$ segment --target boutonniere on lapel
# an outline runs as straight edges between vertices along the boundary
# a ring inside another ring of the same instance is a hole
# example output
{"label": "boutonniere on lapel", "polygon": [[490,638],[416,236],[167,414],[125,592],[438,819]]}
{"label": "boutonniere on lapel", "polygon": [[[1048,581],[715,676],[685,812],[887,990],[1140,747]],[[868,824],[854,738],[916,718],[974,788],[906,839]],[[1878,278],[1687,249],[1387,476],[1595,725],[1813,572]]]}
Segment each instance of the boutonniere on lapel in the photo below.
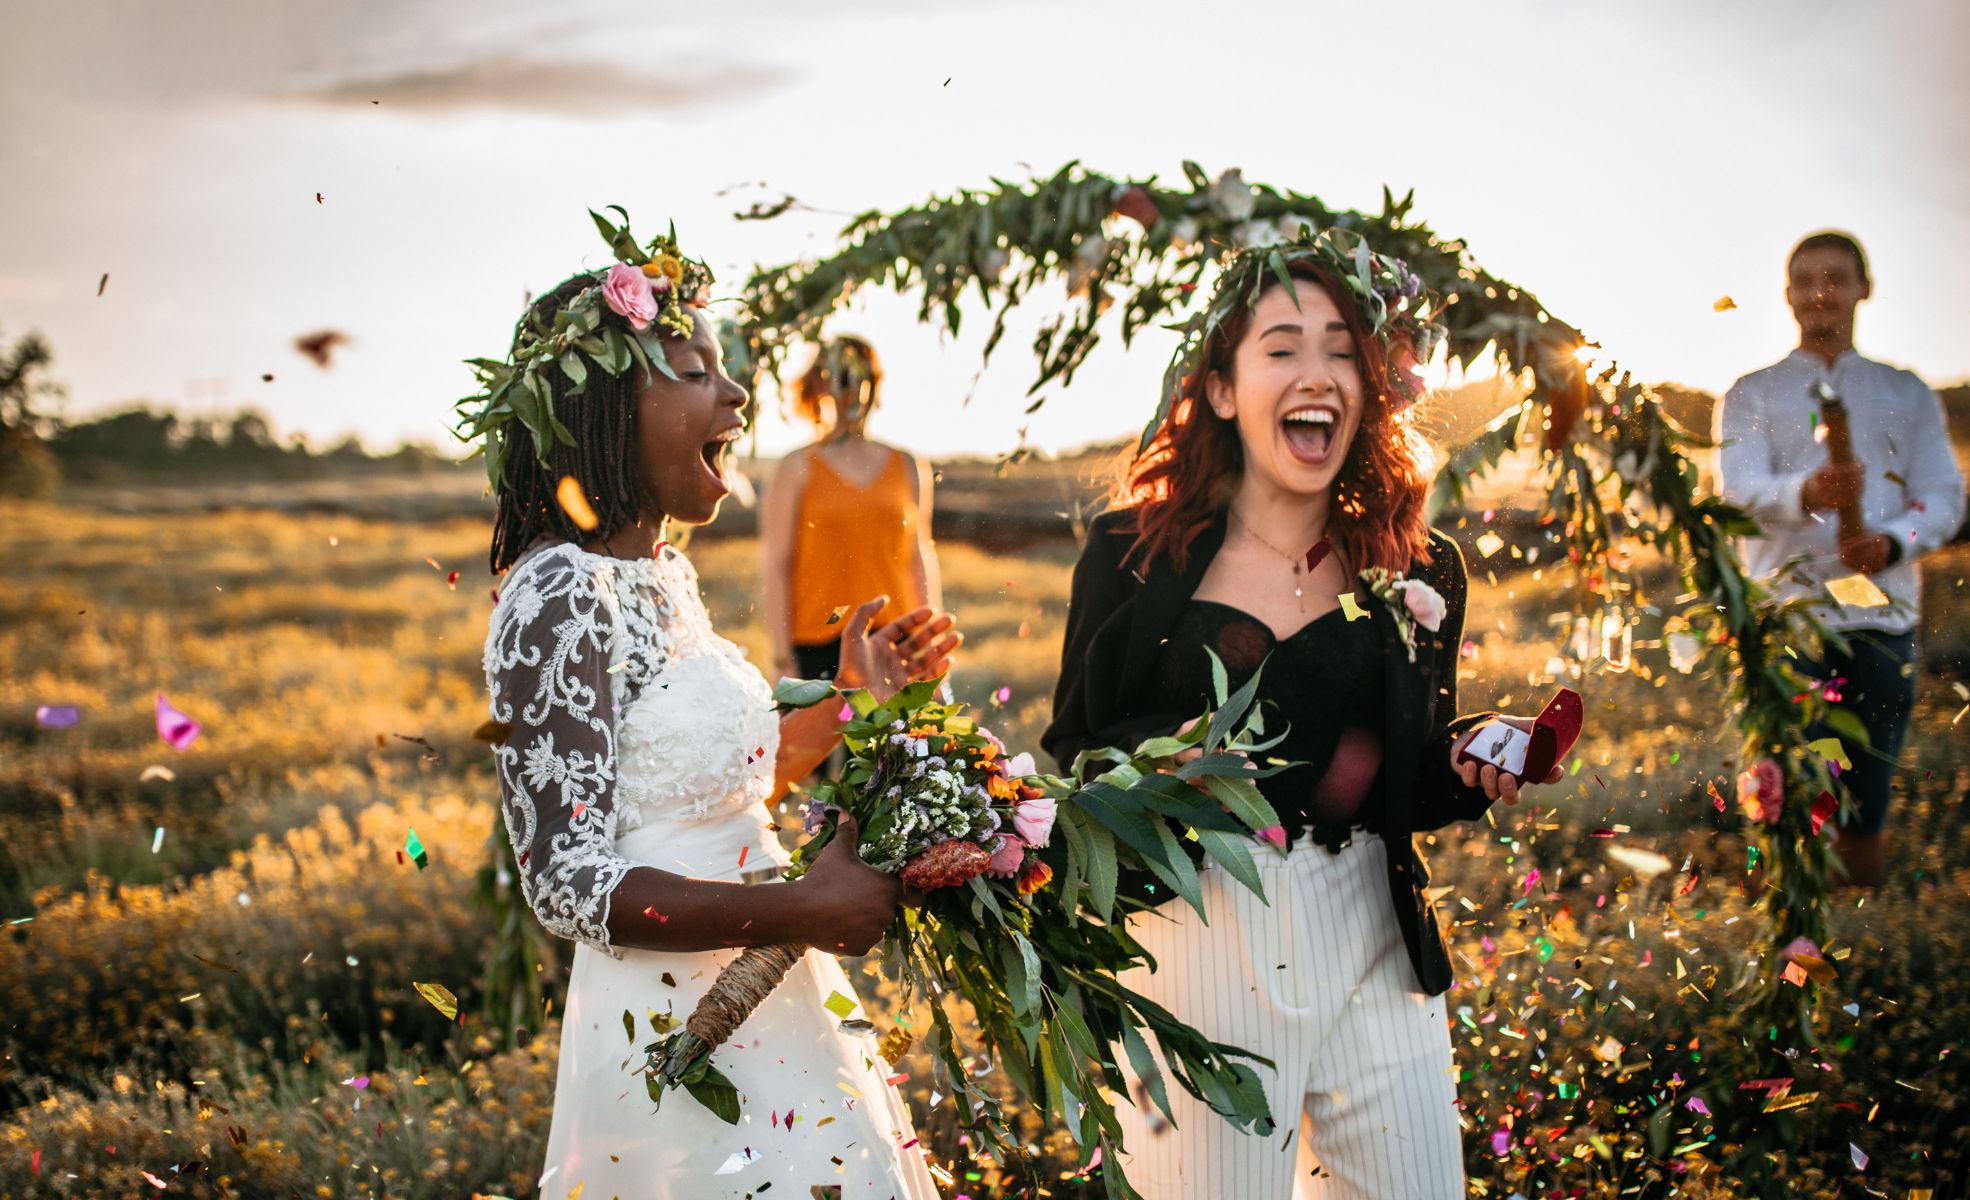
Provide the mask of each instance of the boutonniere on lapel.
{"label": "boutonniere on lapel", "polygon": [[1432,633],[1438,632],[1446,612],[1446,604],[1441,594],[1424,581],[1410,578],[1383,568],[1370,568],[1360,572],[1360,577],[1372,595],[1389,606],[1411,662],[1416,660],[1416,630],[1418,626]]}

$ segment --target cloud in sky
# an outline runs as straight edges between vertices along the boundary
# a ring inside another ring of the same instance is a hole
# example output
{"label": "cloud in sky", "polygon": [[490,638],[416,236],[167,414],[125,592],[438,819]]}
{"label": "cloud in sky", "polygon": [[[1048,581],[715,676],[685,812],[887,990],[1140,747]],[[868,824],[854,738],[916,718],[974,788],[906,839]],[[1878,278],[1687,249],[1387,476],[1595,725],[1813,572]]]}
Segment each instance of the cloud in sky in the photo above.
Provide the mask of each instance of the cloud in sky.
{"label": "cloud in sky", "polygon": [[761,94],[787,82],[787,73],[760,65],[694,59],[667,67],[661,75],[620,63],[589,61],[550,61],[504,55],[448,66],[409,70],[375,78],[346,80],[290,97],[353,108],[375,104],[427,114],[491,109],[578,117],[618,116],[638,110],[679,110]]}

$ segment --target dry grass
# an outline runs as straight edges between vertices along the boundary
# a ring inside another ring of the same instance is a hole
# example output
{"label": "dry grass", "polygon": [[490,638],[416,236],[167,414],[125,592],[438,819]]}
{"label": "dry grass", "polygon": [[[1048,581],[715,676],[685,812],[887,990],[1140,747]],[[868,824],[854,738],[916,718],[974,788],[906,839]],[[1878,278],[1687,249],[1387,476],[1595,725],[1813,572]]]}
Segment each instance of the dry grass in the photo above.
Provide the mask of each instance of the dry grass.
{"label": "dry grass", "polygon": [[[127,1195],[179,1163],[203,1162],[173,1194],[455,1195],[528,1189],[551,1105],[553,1029],[526,1049],[495,1055],[471,1011],[488,924],[465,899],[491,817],[492,780],[468,734],[485,712],[477,659],[490,597],[481,524],[241,511],[137,515],[10,504],[0,515],[0,549],[12,585],[0,594],[0,905],[16,917],[0,967],[4,1006],[0,1194]],[[1453,997],[1474,1190],[1483,1195],[1737,1194],[1738,1184],[1680,1146],[1703,1143],[1708,1124],[1679,1100],[1706,1080],[1704,1064],[1738,1035],[1723,999],[1755,948],[1756,915],[1740,892],[1744,847],[1733,815],[1716,813],[1704,785],[1726,778],[1735,738],[1708,681],[1676,675],[1642,636],[1634,670],[1578,680],[1591,712],[1575,775],[1527,805],[1441,837],[1434,856],[1462,981]],[[1785,1162],[1803,1195],[1892,1194],[1943,1179],[1965,1076],[1953,1051],[1970,1031],[1970,1002],[1949,978],[1967,947],[1964,729],[1950,679],[1925,675],[1897,812],[1896,885],[1874,902],[1840,911],[1824,1086],[1798,1118],[1799,1151]],[[1018,556],[944,545],[948,597],[971,637],[955,686],[1013,746],[1033,747],[1047,716],[1074,548],[1057,542]],[[1467,633],[1464,704],[1530,710],[1550,692],[1565,583],[1524,569],[1486,582],[1480,568]],[[692,549],[720,630],[763,659],[751,540],[703,539]],[[1628,826],[1619,841],[1657,848],[1681,868],[1650,882],[1611,866],[1591,829]],[[160,690],[207,728],[184,755],[157,740],[150,705]],[[948,1105],[929,1113],[920,1061],[906,1089],[939,1156],[959,1153]],[[1930,561],[1931,607],[1958,612],[1970,549]],[[466,1002],[466,1022],[450,1025],[410,989],[414,981],[444,982]],[[35,727],[36,703],[78,703],[84,721],[69,731]],[[432,851],[423,873],[396,860],[410,827]],[[872,1010],[889,1011],[895,994],[864,979]],[[1849,1142],[1875,1158],[1865,1176],[1851,1170]],[[368,1073],[361,1109],[347,1080]],[[154,763],[176,778],[139,782]]]}

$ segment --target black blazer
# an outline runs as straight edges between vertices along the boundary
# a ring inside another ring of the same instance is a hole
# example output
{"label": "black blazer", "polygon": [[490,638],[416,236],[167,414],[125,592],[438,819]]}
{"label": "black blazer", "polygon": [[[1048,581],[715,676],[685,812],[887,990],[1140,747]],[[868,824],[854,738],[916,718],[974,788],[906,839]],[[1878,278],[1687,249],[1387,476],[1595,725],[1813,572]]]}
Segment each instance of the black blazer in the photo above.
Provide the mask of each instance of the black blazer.
{"label": "black blazer", "polygon": [[[1434,995],[1449,989],[1452,973],[1435,907],[1425,896],[1430,872],[1414,844],[1414,834],[1481,817],[1490,804],[1481,788],[1467,788],[1449,766],[1453,738],[1495,715],[1487,712],[1457,716],[1456,674],[1468,585],[1461,551],[1447,535],[1431,531],[1432,564],[1411,564],[1406,576],[1427,581],[1446,601],[1446,613],[1437,633],[1416,629],[1416,661],[1410,662],[1389,607],[1376,601],[1366,605],[1382,637],[1385,679],[1382,834],[1389,845],[1389,890],[1421,992]],[[1051,722],[1041,742],[1065,771],[1083,749],[1105,746],[1133,747],[1149,737],[1169,733],[1197,713],[1176,712],[1149,685],[1159,650],[1223,543],[1226,527],[1222,518],[1193,541],[1184,572],[1161,557],[1139,575],[1120,564],[1134,543],[1133,514],[1109,511],[1094,520],[1073,577],[1061,666]]]}

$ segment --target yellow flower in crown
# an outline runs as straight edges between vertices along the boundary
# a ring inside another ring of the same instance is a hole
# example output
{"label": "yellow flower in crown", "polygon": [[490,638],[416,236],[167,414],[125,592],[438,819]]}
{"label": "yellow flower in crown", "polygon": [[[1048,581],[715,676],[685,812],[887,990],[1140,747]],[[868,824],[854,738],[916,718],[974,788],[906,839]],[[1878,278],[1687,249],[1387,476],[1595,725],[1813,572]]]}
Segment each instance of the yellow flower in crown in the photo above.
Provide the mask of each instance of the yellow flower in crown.
{"label": "yellow flower in crown", "polygon": [[661,276],[668,279],[674,286],[681,283],[683,274],[683,261],[675,254],[661,253],[642,265],[641,270],[645,276],[653,279]]}

